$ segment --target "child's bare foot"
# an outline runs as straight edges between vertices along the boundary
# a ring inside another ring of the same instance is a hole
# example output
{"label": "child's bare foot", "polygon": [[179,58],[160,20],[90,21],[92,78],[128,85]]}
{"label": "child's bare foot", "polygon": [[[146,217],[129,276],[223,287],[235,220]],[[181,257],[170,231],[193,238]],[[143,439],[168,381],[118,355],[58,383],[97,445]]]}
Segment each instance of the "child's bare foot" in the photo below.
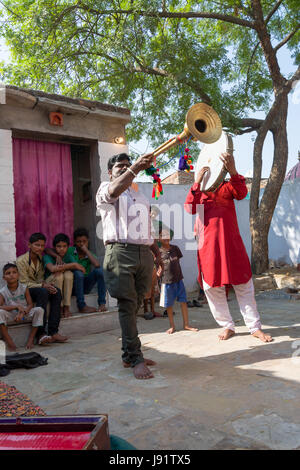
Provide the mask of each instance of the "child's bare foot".
{"label": "child's bare foot", "polygon": [[85,305],[87,306],[82,307],[84,308],[79,309],[79,312],[82,313],[92,313],[97,311],[96,308],[92,307]]}
{"label": "child's bare foot", "polygon": [[62,316],[65,318],[67,318],[71,316],[72,316],[72,314],[70,310],[69,306],[64,306],[63,308],[63,312]]}
{"label": "child's bare foot", "polygon": [[190,331],[196,331],[194,332],[198,331],[198,329],[193,327],[191,327],[188,325],[187,325],[182,329]]}
{"label": "child's bare foot", "polygon": [[106,305],[104,304],[102,304],[98,306],[97,312],[106,312],[107,310]]}
{"label": "child's bare foot", "polygon": [[[156,364],[156,362],[150,359],[148,359],[144,358],[144,362],[146,366],[155,366]],[[130,363],[127,363],[123,361],[123,366],[124,368],[128,368],[132,366],[131,365]]]}
{"label": "child's bare foot", "polygon": [[136,379],[149,379],[155,377],[145,364],[145,362],[143,362],[138,364],[134,367],[133,368],[133,372]]}
{"label": "child's bare foot", "polygon": [[66,342],[69,338],[66,336],[60,335],[59,333],[55,333],[57,334],[52,335],[52,342],[56,342],[61,343]]}
{"label": "child's bare foot", "polygon": [[266,334],[261,330],[258,330],[253,333],[252,332],[252,337],[253,336],[259,339],[264,342],[269,342],[273,341],[273,339],[270,335]]}
{"label": "child's bare foot", "polygon": [[175,328],[176,327],[171,327],[171,328],[167,330],[168,335],[169,334],[172,334],[176,331]]}
{"label": "child's bare foot", "polygon": [[227,340],[235,335],[235,332],[233,330],[229,329],[226,329],[218,336],[220,340]]}

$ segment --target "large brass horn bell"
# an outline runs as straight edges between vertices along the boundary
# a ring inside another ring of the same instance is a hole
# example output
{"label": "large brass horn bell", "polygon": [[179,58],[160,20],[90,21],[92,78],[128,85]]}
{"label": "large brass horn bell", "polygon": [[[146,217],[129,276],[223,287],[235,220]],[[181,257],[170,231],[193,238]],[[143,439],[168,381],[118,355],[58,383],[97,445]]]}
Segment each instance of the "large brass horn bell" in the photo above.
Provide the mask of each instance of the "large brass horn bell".
{"label": "large brass horn bell", "polygon": [[184,129],[181,134],[162,144],[153,151],[155,157],[175,146],[187,140],[192,136],[196,140],[206,143],[212,143],[216,141],[220,138],[222,131],[222,124],[218,115],[214,109],[205,103],[196,103],[187,111]]}

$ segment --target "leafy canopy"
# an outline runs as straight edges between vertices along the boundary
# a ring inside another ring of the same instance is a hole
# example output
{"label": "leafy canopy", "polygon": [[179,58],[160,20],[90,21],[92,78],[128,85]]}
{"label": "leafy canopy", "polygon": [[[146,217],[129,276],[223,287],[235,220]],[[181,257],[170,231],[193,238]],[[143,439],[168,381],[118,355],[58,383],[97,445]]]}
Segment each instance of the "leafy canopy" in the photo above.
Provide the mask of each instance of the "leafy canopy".
{"label": "leafy canopy", "polygon": [[[3,0],[4,12],[0,32],[5,38],[12,52],[12,64],[0,68],[2,79],[14,85],[77,97],[93,99],[130,108],[133,119],[128,129],[128,138],[137,140],[146,134],[154,146],[168,137],[182,130],[186,112],[191,105],[199,101],[205,101],[213,106],[220,115],[224,126],[232,130],[236,128],[238,118],[246,117],[249,112],[256,110],[267,110],[274,86],[256,29],[252,27],[255,15],[255,5],[261,5],[273,47],[280,44],[290,34],[290,39],[285,43],[296,63],[300,63],[297,26],[299,19],[297,0],[273,1],[228,0],[220,1],[191,0],[185,1],[164,0],[160,1],[150,0]],[[223,18],[192,17],[191,13],[198,14],[218,15]]]}

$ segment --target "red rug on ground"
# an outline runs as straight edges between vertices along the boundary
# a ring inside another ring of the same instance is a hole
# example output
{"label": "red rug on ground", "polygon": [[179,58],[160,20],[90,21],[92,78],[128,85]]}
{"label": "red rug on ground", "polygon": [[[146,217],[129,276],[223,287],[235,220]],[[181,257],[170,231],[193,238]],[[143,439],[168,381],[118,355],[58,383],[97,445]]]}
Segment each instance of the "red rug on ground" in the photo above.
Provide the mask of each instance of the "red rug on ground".
{"label": "red rug on ground", "polygon": [[46,416],[46,413],[38,406],[33,403],[27,396],[20,392],[14,387],[6,384],[0,381],[0,417],[7,417],[30,416]]}

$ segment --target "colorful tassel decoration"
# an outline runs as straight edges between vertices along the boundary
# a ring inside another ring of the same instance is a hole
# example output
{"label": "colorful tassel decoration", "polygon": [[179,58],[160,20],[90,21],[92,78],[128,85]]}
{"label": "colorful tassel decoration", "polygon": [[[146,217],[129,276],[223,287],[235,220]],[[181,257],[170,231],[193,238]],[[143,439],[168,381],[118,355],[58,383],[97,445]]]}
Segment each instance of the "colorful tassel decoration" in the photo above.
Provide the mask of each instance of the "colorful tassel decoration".
{"label": "colorful tassel decoration", "polygon": [[151,176],[152,176],[153,180],[153,187],[152,194],[152,198],[158,199],[160,195],[163,195],[163,190],[160,177],[159,170],[160,169],[153,167],[155,166],[151,166],[151,167],[145,170],[146,175]]}

